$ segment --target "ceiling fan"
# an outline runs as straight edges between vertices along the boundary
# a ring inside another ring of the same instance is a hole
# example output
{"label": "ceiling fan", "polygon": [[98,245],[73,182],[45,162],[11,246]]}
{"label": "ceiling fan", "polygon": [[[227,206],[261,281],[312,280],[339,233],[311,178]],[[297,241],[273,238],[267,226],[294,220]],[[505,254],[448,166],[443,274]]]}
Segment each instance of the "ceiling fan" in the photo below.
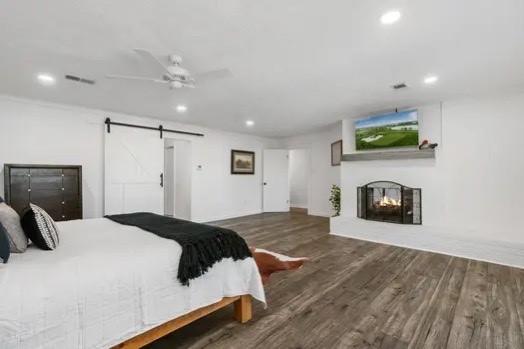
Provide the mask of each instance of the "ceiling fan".
{"label": "ceiling fan", "polygon": [[110,79],[118,79],[142,81],[147,81],[157,83],[168,84],[170,89],[176,89],[184,87],[194,88],[196,81],[200,82],[225,78],[233,76],[229,69],[221,69],[204,72],[202,73],[192,74],[186,69],[181,66],[182,58],[177,55],[168,55],[168,62],[167,66],[151,53],[144,49],[137,49],[139,48],[133,50],[147,61],[157,66],[157,68],[161,68],[162,74],[159,78],[154,78],[135,76],[119,75],[109,74],[105,76]]}

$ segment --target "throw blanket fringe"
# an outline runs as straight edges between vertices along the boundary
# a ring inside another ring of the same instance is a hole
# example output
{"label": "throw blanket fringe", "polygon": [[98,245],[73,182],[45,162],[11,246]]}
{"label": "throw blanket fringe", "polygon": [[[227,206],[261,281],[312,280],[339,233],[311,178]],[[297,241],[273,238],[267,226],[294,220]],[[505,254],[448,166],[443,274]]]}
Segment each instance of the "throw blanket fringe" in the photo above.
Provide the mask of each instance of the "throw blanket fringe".
{"label": "throw blanket fringe", "polygon": [[175,240],[182,248],[177,277],[182,284],[188,286],[190,281],[205,274],[215,263],[225,258],[231,258],[235,260],[241,260],[252,256],[245,240],[232,230],[178,219],[144,212],[127,214],[105,216],[118,223],[137,227],[164,238]]}

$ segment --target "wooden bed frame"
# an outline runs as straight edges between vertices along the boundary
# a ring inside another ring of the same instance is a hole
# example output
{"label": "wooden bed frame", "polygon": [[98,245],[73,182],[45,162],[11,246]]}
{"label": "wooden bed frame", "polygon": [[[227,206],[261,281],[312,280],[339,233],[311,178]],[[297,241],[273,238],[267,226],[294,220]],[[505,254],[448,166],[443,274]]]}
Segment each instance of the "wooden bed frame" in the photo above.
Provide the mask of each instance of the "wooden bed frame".
{"label": "wooden bed frame", "polygon": [[216,303],[195,310],[151,329],[127,340],[113,347],[113,349],[123,348],[125,349],[140,348],[174,331],[191,323],[200,318],[234,303],[234,318],[241,323],[244,323],[248,321],[252,318],[252,309],[251,296],[247,295],[241,295],[243,296],[227,297]]}

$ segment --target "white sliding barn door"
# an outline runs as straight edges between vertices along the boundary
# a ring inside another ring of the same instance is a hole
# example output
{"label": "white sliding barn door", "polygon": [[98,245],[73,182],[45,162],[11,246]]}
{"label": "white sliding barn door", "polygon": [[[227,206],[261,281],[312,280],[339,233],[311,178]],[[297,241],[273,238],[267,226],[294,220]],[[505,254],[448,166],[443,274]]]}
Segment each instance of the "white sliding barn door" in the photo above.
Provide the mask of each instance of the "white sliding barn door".
{"label": "white sliding barn door", "polygon": [[111,128],[111,133],[105,133],[105,214],[116,214],[138,212],[151,212],[164,215],[164,192],[162,180],[164,168],[164,140],[160,139],[159,132],[115,126]]}
{"label": "white sliding barn door", "polygon": [[264,150],[263,157],[263,208],[264,212],[285,212],[289,211],[289,177],[288,173],[289,169],[289,150],[274,149],[276,150]]}

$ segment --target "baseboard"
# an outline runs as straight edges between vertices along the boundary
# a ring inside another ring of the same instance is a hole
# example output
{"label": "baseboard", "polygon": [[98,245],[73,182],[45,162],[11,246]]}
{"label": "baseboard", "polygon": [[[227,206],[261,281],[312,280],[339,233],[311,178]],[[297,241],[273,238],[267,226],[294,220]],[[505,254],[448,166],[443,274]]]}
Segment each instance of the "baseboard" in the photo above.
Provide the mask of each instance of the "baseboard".
{"label": "baseboard", "polygon": [[481,239],[472,239],[443,232],[455,229],[408,225],[401,225],[367,221],[356,218],[339,216],[330,218],[330,234],[340,236],[397,246],[438,253],[510,266],[524,268],[524,244],[513,243],[502,241],[496,241]]}
{"label": "baseboard", "polygon": [[333,215],[329,212],[318,211],[314,211],[308,210],[308,215],[315,216],[324,217],[328,218],[332,216]]}
{"label": "baseboard", "polygon": [[222,215],[218,216],[204,217],[204,219],[195,219],[194,221],[198,223],[202,223],[211,222],[230,219],[242,217],[259,214],[264,213],[260,210],[255,210],[253,211],[240,212],[233,214]]}
{"label": "baseboard", "polygon": [[308,209],[307,208],[297,207],[290,207],[290,212],[306,214],[308,213]]}

